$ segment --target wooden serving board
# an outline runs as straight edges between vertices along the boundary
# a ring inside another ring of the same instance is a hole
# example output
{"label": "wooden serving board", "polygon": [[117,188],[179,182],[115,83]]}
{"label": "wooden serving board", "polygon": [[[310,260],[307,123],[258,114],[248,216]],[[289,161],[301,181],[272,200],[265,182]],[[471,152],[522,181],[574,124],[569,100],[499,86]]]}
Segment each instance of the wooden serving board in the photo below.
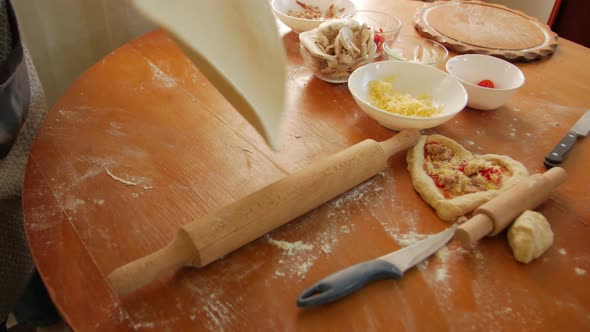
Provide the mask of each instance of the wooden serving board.
{"label": "wooden serving board", "polygon": [[479,1],[436,1],[417,9],[414,18],[415,28],[420,35],[438,41],[456,53],[476,53],[496,56],[511,61],[533,61],[545,58],[553,54],[558,45],[557,41],[558,37],[549,27],[533,17],[499,4],[492,4]]}

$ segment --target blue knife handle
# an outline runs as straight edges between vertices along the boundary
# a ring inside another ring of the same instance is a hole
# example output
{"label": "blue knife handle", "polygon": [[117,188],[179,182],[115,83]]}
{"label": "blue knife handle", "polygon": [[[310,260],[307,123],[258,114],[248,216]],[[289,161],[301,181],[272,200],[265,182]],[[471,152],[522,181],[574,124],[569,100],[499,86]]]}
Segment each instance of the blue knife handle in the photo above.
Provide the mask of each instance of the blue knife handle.
{"label": "blue knife handle", "polygon": [[323,279],[302,293],[296,302],[299,307],[307,307],[320,305],[335,301],[348,295],[361,288],[368,283],[377,279],[400,278],[403,274],[396,266],[386,261],[377,259],[357,264],[337,272]]}
{"label": "blue knife handle", "polygon": [[562,139],[545,158],[544,163],[547,168],[550,168],[561,164],[566,155],[572,148],[577,140],[578,136],[574,131],[569,131]]}

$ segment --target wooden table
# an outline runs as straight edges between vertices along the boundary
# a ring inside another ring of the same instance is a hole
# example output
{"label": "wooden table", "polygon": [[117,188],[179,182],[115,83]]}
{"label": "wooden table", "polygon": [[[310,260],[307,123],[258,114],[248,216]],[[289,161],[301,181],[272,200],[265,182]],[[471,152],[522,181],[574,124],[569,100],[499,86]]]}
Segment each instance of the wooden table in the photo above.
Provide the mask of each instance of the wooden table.
{"label": "wooden table", "polygon": [[[363,331],[510,331],[578,331],[590,329],[590,204],[589,183],[590,141],[580,140],[563,165],[570,177],[539,209],[552,224],[556,242],[541,258],[526,266],[515,261],[504,234],[483,240],[469,251],[453,243],[398,281],[379,281],[332,305],[302,311],[294,305],[300,292],[327,275],[349,265],[390,252],[409,242],[447,227],[413,190],[402,153],[391,158],[390,167],[363,184],[203,269],[185,268],[123,299],[116,299],[105,283],[105,276],[115,268],[158,249],[170,241],[178,227],[222,207],[302,167],[364,139],[384,140],[394,135],[364,114],[352,99],[345,85],[332,85],[316,79],[304,66],[298,52],[298,36],[283,28],[283,39],[288,55],[288,108],[282,131],[282,150],[273,153],[258,135],[161,31],[152,32],[114,51],[83,74],[50,111],[34,143],[24,181],[24,221],[32,254],[52,297],[67,322],[77,331],[222,331],[354,330]],[[434,131],[453,138],[475,153],[508,154],[525,164],[531,173],[544,171],[543,158],[590,104],[590,50],[562,39],[555,55],[546,61],[519,65],[528,80],[507,105],[495,111],[466,110]],[[371,1],[360,5],[386,11],[403,18],[403,34],[412,34],[412,15],[421,3],[408,1]],[[285,251],[272,244],[273,240],[312,244],[312,250]]]}

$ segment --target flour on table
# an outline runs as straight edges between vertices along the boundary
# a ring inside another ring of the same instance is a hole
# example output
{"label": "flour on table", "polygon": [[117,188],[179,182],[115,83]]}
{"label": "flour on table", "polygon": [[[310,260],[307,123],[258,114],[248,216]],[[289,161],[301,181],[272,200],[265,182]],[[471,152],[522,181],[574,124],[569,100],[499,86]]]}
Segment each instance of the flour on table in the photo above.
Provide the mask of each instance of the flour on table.
{"label": "flour on table", "polygon": [[269,237],[268,242],[273,245],[285,251],[287,256],[293,256],[296,252],[301,251],[310,251],[313,249],[313,245],[301,242],[303,241],[290,242],[279,240],[275,240]]}
{"label": "flour on table", "polygon": [[563,248],[562,248],[558,250],[559,254],[564,255],[568,254],[567,253],[567,251]]}
{"label": "flour on table", "polygon": [[[383,190],[382,181],[393,178],[384,172],[377,173],[377,175],[335,198],[318,208],[313,210],[302,219],[284,226],[280,232],[294,233],[305,237],[304,240],[290,242],[275,240],[268,235],[265,240],[283,250],[282,256],[274,273],[273,278],[283,277],[304,279],[308,271],[312,268],[315,261],[323,255],[331,255],[341,236],[351,234],[355,231],[355,225],[349,223],[352,210],[363,213],[367,211],[371,211],[373,206],[383,205],[383,196],[375,194]],[[318,213],[328,218],[319,226],[313,222]]]}
{"label": "flour on table", "polygon": [[111,171],[107,168],[105,168],[106,173],[112,178],[116,181],[124,184],[130,186],[134,186],[138,185],[138,183],[127,180],[124,179],[117,176],[110,172]]}
{"label": "flour on table", "polygon": [[435,280],[441,282],[441,281],[445,281],[448,277],[448,273],[446,267],[442,266],[443,267],[439,267],[436,271]]}
{"label": "flour on table", "polygon": [[[269,243],[283,250],[285,256],[288,256],[295,261],[288,264],[293,267],[287,271],[290,275],[294,275],[302,279],[304,276],[317,258],[318,257],[310,253],[304,253],[313,251],[314,246],[308,243],[301,241],[290,242],[279,240],[275,240],[268,236],[267,237]],[[282,277],[286,276],[285,270],[277,269],[274,274],[275,277]],[[279,260],[279,264],[283,264],[285,263],[283,259]]]}
{"label": "flour on table", "polygon": [[152,72],[152,80],[161,82],[161,85],[165,87],[166,88],[171,88],[175,86],[176,86],[176,81],[169,76],[164,73],[160,69],[150,62],[149,61],[150,68]]}
{"label": "flour on table", "polygon": [[340,232],[347,234],[351,233],[350,232],[350,229],[348,225],[344,225],[340,227]]}
{"label": "flour on table", "polygon": [[76,210],[78,206],[86,204],[85,203],[85,201],[75,197],[68,195],[64,206],[65,209],[74,211]]}
{"label": "flour on table", "polygon": [[390,234],[397,243],[402,247],[406,247],[416,243],[429,237],[432,234],[421,234],[414,232],[409,232],[407,233],[398,233]]}
{"label": "flour on table", "polygon": [[587,271],[584,269],[582,269],[577,267],[576,266],[575,271],[578,276],[583,276],[587,275]]}

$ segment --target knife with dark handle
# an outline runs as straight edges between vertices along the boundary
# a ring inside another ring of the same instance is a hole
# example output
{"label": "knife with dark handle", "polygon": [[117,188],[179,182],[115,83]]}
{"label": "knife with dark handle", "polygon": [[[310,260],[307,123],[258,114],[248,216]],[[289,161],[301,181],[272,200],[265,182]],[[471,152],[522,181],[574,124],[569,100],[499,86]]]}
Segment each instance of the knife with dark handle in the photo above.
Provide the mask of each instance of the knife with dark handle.
{"label": "knife with dark handle", "polygon": [[549,168],[560,165],[563,161],[567,153],[572,149],[576,142],[579,137],[583,137],[587,135],[590,130],[590,110],[587,110],[584,114],[574,125],[570,130],[545,158],[544,163],[547,168]]}
{"label": "knife with dark handle", "polygon": [[403,273],[434,253],[448,242],[454,235],[457,225],[453,226],[441,232],[409,246],[376,259],[360,263],[341,270],[321,280],[303,292],[297,300],[298,307],[307,307],[316,306],[336,301],[358,290],[370,282],[380,279],[397,279],[402,277]]}

